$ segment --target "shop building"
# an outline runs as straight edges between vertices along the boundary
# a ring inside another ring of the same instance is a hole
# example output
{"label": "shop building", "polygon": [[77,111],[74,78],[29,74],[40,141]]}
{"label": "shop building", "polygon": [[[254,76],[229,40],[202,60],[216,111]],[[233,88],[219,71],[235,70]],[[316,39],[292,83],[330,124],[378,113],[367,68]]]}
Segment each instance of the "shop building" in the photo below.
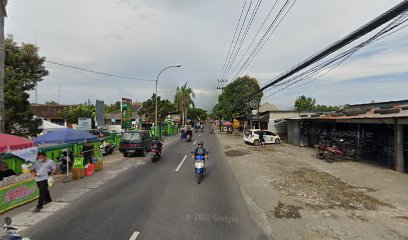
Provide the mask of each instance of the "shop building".
{"label": "shop building", "polygon": [[399,101],[351,105],[350,110],[343,112],[335,112],[316,114],[309,117],[296,117],[287,119],[287,123],[288,143],[300,146],[307,146],[311,147],[320,143],[323,138],[338,139],[343,139],[353,141],[358,150],[360,159],[364,160],[392,169],[402,172],[408,172],[408,101]]}

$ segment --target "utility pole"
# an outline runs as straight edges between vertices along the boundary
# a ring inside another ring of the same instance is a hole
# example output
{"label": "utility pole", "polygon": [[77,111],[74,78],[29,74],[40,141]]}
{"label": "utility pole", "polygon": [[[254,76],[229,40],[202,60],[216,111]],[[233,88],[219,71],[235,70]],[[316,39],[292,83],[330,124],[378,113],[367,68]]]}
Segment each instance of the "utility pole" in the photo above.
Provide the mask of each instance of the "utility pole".
{"label": "utility pole", "polygon": [[4,92],[4,87],[5,85],[4,81],[4,76],[5,54],[4,33],[4,24],[5,18],[7,14],[6,10],[7,0],[1,0],[0,5],[1,3],[0,16],[0,133],[4,133],[5,129],[4,130],[5,120],[5,113]]}

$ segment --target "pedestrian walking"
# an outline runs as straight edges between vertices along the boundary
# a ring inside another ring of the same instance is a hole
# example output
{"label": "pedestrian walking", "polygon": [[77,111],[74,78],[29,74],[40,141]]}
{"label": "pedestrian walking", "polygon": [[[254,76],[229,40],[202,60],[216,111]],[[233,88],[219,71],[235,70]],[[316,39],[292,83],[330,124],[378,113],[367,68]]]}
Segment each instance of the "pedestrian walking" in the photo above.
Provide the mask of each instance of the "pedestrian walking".
{"label": "pedestrian walking", "polygon": [[35,209],[34,208],[34,212],[40,212],[43,206],[51,202],[52,201],[48,187],[48,180],[50,176],[54,173],[56,169],[56,165],[54,161],[49,159],[48,158],[44,152],[40,152],[38,155],[37,159],[34,163],[30,170],[31,170],[31,173],[35,176],[35,180],[39,189],[39,196],[38,203]]}
{"label": "pedestrian walking", "polygon": [[261,130],[259,133],[259,137],[260,145],[262,145],[264,148],[265,144],[264,133],[262,129]]}

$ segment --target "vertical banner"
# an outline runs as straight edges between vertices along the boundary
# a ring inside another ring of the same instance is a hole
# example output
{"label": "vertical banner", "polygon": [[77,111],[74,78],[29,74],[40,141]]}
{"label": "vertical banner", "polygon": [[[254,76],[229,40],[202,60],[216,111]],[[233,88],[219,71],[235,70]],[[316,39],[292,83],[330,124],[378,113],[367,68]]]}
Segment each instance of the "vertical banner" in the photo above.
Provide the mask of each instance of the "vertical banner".
{"label": "vertical banner", "polygon": [[132,127],[132,100],[130,99],[122,98],[122,129],[128,129]]}
{"label": "vertical banner", "polygon": [[104,101],[96,100],[96,106],[95,104],[96,112],[96,122],[98,127],[100,128],[104,126],[104,120],[105,122],[104,113]]}

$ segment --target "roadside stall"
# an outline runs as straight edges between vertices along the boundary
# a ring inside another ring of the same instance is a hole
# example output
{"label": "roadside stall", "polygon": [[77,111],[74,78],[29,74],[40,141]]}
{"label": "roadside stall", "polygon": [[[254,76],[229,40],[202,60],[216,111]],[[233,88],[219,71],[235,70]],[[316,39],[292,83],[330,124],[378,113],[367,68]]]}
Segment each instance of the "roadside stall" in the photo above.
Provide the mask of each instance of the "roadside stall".
{"label": "roadside stall", "polygon": [[224,129],[224,130],[227,134],[231,134],[233,132],[232,129],[232,125],[234,124],[228,121],[226,121],[223,123]]}
{"label": "roadside stall", "polygon": [[[68,159],[73,162],[72,177],[71,176],[70,170],[71,169],[67,168],[66,175],[64,182],[68,182],[72,180],[72,178],[78,179],[84,177],[86,173],[91,174],[96,165],[98,169],[101,168],[103,159],[99,149],[99,143],[97,136],[91,134],[85,131],[72,129],[60,129],[45,134],[35,139],[35,144],[71,144],[72,150],[74,153],[74,159]],[[98,146],[96,148],[94,144],[89,144],[93,142],[96,142]],[[86,149],[87,146],[93,146],[90,148]],[[79,144],[84,143],[84,146]],[[83,149],[85,146],[85,151]]]}
{"label": "roadside stall", "polygon": [[0,155],[4,159],[0,168],[1,177],[0,184],[0,214],[8,210],[24,204],[31,201],[35,200],[39,195],[38,189],[34,180],[33,176],[29,173],[28,168],[25,162],[34,162],[37,157],[38,149],[32,141],[24,138],[6,134],[0,134]]}

